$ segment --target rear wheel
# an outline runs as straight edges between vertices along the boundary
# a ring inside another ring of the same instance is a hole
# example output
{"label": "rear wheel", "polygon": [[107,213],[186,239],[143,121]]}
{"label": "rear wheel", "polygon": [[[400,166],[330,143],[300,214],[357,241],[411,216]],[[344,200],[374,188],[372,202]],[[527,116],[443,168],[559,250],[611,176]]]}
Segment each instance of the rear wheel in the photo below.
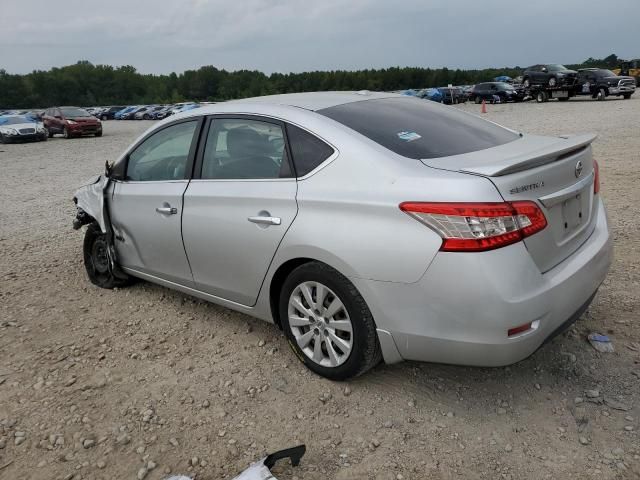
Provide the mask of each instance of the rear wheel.
{"label": "rear wheel", "polygon": [[370,311],[361,295],[347,278],[332,268],[319,262],[310,262],[295,269],[286,280],[280,293],[279,312],[282,325],[290,345],[297,357],[311,370],[320,375],[333,380],[343,380],[363,374],[380,362],[382,357],[374,321]]}
{"label": "rear wheel", "polygon": [[94,222],[89,225],[85,234],[83,248],[85,268],[91,283],[102,288],[110,289],[118,287],[124,287],[132,282],[132,278],[118,278],[111,272],[106,234],[102,232],[98,224]]}
{"label": "rear wheel", "polygon": [[606,98],[606,92],[605,88],[600,88],[597,93],[596,95],[596,99],[599,101],[604,101]]}
{"label": "rear wheel", "polygon": [[542,103],[547,101],[548,99],[548,95],[543,91],[539,91],[536,96],[536,100],[538,103]]}

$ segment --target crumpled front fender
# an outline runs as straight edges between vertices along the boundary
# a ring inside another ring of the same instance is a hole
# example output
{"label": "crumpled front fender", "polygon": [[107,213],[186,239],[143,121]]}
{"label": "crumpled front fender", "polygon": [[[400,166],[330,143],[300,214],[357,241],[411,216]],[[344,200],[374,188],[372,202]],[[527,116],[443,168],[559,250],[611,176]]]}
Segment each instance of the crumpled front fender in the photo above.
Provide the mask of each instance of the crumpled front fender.
{"label": "crumpled front fender", "polygon": [[97,221],[102,231],[106,233],[107,231],[104,215],[104,190],[110,179],[103,175],[98,175],[89,179],[88,183],[77,190],[74,195],[74,201],[78,208]]}

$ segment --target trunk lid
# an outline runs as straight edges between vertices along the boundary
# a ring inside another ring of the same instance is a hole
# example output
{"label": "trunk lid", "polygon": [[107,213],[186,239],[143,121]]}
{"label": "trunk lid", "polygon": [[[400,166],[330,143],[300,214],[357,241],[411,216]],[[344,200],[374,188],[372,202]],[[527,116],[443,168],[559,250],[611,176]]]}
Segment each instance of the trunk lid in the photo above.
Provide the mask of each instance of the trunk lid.
{"label": "trunk lid", "polygon": [[543,211],[548,223],[545,229],[524,240],[525,245],[541,272],[546,272],[571,255],[587,240],[595,228],[597,211],[594,207],[594,172],[591,145],[596,136],[589,134],[563,137],[549,137],[526,135],[512,142],[493,148],[456,156],[421,160],[425,165],[435,168],[482,176],[493,182],[505,201],[534,200]]}

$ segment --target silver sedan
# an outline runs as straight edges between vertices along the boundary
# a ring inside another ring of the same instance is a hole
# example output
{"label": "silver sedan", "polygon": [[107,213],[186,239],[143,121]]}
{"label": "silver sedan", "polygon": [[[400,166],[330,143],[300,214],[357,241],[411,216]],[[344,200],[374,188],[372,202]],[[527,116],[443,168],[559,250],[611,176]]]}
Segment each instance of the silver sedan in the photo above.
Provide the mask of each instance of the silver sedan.
{"label": "silver sedan", "polygon": [[173,116],[149,129],[100,175],[76,193],[76,228],[86,225],[83,256],[90,281],[103,288],[121,287],[138,277],[264,319],[283,329],[296,356],[315,373],[337,380],[364,373],[383,359],[388,363],[411,360],[490,366],[506,365],[523,359],[576,320],[588,306],[610,267],[612,248],[605,210],[599,194],[598,167],[591,154],[592,135],[549,137],[521,134],[450,107],[414,98],[365,91],[292,94],[221,103]]}

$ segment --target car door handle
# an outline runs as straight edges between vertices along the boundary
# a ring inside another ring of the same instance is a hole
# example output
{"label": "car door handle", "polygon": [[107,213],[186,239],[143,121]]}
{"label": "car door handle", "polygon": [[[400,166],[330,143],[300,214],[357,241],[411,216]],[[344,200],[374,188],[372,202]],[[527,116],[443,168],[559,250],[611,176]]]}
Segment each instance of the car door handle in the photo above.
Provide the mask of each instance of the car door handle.
{"label": "car door handle", "polygon": [[263,216],[251,216],[253,217],[248,217],[248,221],[252,222],[253,223],[265,225],[280,225],[281,223],[281,218],[277,217]]}
{"label": "car door handle", "polygon": [[158,213],[169,215],[173,215],[178,213],[177,208],[168,206],[164,206],[162,207],[158,207],[154,210]]}

